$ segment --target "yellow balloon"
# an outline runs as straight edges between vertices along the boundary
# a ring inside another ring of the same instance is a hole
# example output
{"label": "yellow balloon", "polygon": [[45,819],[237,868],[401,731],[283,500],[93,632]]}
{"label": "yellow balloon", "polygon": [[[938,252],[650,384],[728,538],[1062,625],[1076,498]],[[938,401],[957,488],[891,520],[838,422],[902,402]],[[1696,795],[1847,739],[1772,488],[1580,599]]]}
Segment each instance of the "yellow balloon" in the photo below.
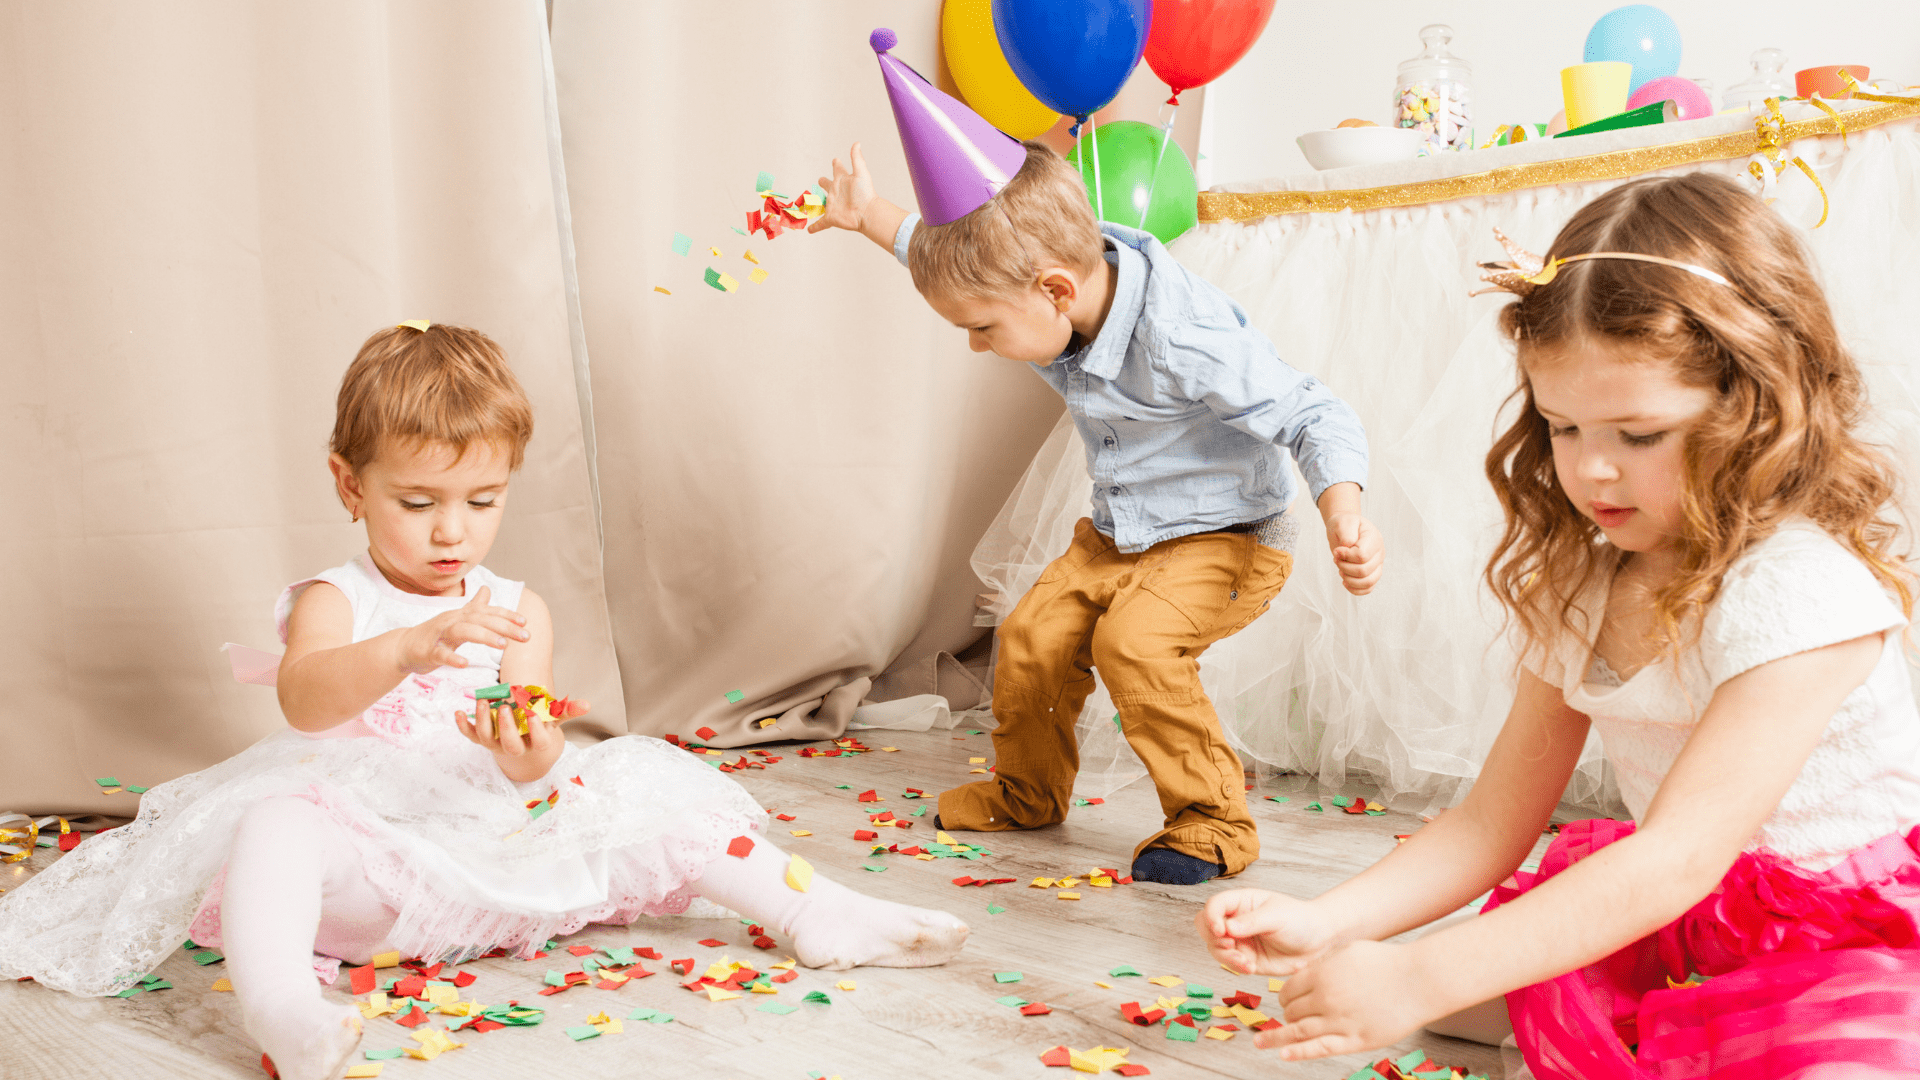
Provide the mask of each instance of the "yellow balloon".
{"label": "yellow balloon", "polygon": [[944,0],[942,14],[942,44],[948,67],[965,102],[995,127],[1021,140],[1033,138],[1049,130],[1060,116],[1037,100],[1022,84],[1012,70],[1000,48],[994,26],[990,0]]}

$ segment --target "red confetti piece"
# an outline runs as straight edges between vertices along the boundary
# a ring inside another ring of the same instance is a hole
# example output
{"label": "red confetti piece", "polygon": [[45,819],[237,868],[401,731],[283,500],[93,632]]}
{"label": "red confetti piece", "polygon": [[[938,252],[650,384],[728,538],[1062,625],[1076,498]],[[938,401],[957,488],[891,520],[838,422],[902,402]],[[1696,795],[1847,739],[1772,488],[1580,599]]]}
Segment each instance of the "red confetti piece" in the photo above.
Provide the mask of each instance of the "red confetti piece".
{"label": "red confetti piece", "polygon": [[952,879],[952,884],[963,887],[972,885],[977,883],[971,876],[963,876]]}
{"label": "red confetti piece", "polygon": [[396,1023],[409,1028],[415,1028],[427,1021],[427,1015],[417,1004],[404,1016],[397,1019]]}
{"label": "red confetti piece", "polygon": [[637,956],[655,960],[660,960],[664,958],[662,954],[650,947],[635,950]]}
{"label": "red confetti piece", "polygon": [[603,979],[593,985],[597,988],[607,990],[618,990],[624,983],[608,979]]}
{"label": "red confetti piece", "polygon": [[538,991],[538,994],[542,996],[549,996],[558,994],[566,990],[571,988],[571,983],[566,985],[545,987]]}
{"label": "red confetti piece", "polygon": [[1282,1021],[1277,1019],[1270,1019],[1258,1024],[1252,1025],[1253,1030],[1262,1031],[1278,1028],[1282,1026]]}
{"label": "red confetti piece", "polygon": [[856,797],[859,802],[876,802],[881,801],[876,790],[871,789],[861,793]]}
{"label": "red confetti piece", "polygon": [[266,1074],[274,1080],[279,1080],[279,1075],[276,1068],[269,1057],[263,1053],[261,1060],[261,1065]]}
{"label": "red confetti piece", "polygon": [[1170,1024],[1175,1023],[1190,1027],[1198,1027],[1197,1023],[1191,1015],[1183,1013],[1174,1016],[1169,1022]]}
{"label": "red confetti piece", "polygon": [[574,945],[567,948],[568,952],[575,956],[583,956],[588,955],[596,951],[593,947],[581,945]]}
{"label": "red confetti piece", "polygon": [[369,965],[364,967],[355,967],[350,970],[351,992],[354,996],[372,993],[377,985],[376,969]]}
{"label": "red confetti piece", "polygon": [[798,977],[798,971],[791,969],[787,969],[776,975],[772,976],[771,981],[778,983],[785,983],[790,982]]}
{"label": "red confetti piece", "polygon": [[395,996],[413,998],[420,998],[425,996],[425,984],[427,980],[419,976],[412,976],[398,981],[392,991]]}
{"label": "red confetti piece", "polygon": [[473,984],[478,979],[471,971],[461,971],[456,974],[452,980],[457,987],[464,988]]}
{"label": "red confetti piece", "polygon": [[753,939],[752,944],[756,947],[764,950],[775,948],[777,944],[775,940],[768,936],[763,935]]}
{"label": "red confetti piece", "polygon": [[1242,991],[1233,994],[1223,999],[1223,1004],[1227,1006],[1240,1005],[1250,1010],[1257,1009],[1261,1000],[1261,996]]}
{"label": "red confetti piece", "polygon": [[790,822],[796,820],[796,816],[789,814],[778,814],[776,816],[778,820]]}
{"label": "red confetti piece", "polygon": [[684,975],[690,973],[694,964],[694,960],[690,958],[687,959],[675,960],[671,962],[670,966],[676,973]]}
{"label": "red confetti piece", "polygon": [[709,727],[702,727],[696,730],[696,735],[703,740],[710,740],[716,737],[717,733],[715,730]]}
{"label": "red confetti piece", "polygon": [[83,839],[82,834],[75,832],[67,832],[59,835],[57,842],[58,850],[65,852],[73,851]]}
{"label": "red confetti piece", "polygon": [[1070,1051],[1066,1046],[1057,1046],[1041,1054],[1040,1059],[1043,1065],[1050,1067],[1069,1067],[1071,1062]]}
{"label": "red confetti piece", "polygon": [[870,830],[856,830],[852,837],[858,841],[872,841],[878,838],[878,833]]}
{"label": "red confetti piece", "polygon": [[1050,1014],[1051,1010],[1049,1006],[1041,1003],[1031,1003],[1021,1006],[1019,1010],[1022,1015],[1029,1016],[1037,1016]]}
{"label": "red confetti piece", "polygon": [[1150,1070],[1145,1066],[1132,1063],[1126,1063],[1115,1067],[1115,1071],[1121,1075],[1129,1077],[1150,1075]]}
{"label": "red confetti piece", "polygon": [[565,980],[568,985],[577,985],[582,984],[588,981],[589,977],[585,971],[578,971],[576,972],[570,972],[565,975]]}
{"label": "red confetti piece", "polygon": [[742,835],[731,839],[726,852],[733,857],[746,858],[754,848],[754,841],[748,836]]}
{"label": "red confetti piece", "polygon": [[571,782],[577,785],[584,787],[584,782],[580,776],[577,775],[571,778]]}
{"label": "red confetti piece", "polygon": [[723,941],[710,938],[698,941],[697,944],[707,947],[721,947],[727,944]]}

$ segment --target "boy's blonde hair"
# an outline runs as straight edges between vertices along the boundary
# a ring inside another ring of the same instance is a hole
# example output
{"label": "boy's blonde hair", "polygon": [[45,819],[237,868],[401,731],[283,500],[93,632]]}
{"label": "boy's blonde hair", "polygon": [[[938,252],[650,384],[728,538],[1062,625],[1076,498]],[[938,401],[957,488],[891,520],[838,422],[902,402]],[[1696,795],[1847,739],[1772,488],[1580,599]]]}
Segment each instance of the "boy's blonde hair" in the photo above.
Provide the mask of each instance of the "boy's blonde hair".
{"label": "boy's blonde hair", "polygon": [[478,330],[432,323],[425,331],[402,325],[379,330],[367,339],[346,372],[337,397],[336,420],[329,446],[357,473],[383,451],[397,444],[443,443],[463,454],[475,442],[494,441],[509,450],[512,470],[520,467],[533,426],[531,405],[497,344]]}
{"label": "boy's blonde hair", "polygon": [[907,261],[915,286],[923,295],[975,299],[1012,299],[1034,287],[1039,269],[1056,266],[1084,274],[1092,272],[1103,257],[1104,242],[1081,176],[1055,152],[1039,142],[1027,141],[1027,158],[1018,172],[992,200],[957,220],[938,226],[921,225],[912,235]]}
{"label": "boy's blonde hair", "polygon": [[1572,627],[1570,609],[1587,585],[1613,569],[1597,525],[1577,511],[1557,482],[1548,423],[1535,409],[1528,370],[1561,362],[1571,346],[1600,346],[1617,358],[1666,367],[1684,384],[1713,390],[1717,400],[1687,435],[1680,571],[1651,597],[1664,646],[1677,650],[1700,629],[1696,616],[1712,601],[1727,570],[1742,553],[1795,514],[1811,518],[1859,557],[1909,614],[1914,602],[1891,511],[1898,475],[1887,456],[1856,433],[1866,411],[1865,385],[1841,338],[1810,261],[1793,231],[1753,195],[1723,176],[1694,173],[1635,181],[1613,189],[1577,212],[1554,241],[1548,259],[1601,250],[1655,255],[1717,271],[1732,287],[1668,266],[1621,260],[1580,260],[1502,311],[1501,328],[1518,347],[1520,413],[1486,458],[1486,472],[1505,511],[1506,527],[1485,573],[1489,586],[1532,644],[1545,644]]}

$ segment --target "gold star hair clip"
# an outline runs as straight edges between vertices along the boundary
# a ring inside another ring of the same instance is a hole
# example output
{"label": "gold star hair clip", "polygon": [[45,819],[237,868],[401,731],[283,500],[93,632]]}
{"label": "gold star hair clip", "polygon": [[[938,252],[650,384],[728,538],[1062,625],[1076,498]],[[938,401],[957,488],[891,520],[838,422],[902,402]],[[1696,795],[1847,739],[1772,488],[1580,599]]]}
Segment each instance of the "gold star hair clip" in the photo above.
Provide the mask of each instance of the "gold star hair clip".
{"label": "gold star hair clip", "polygon": [[1721,274],[1703,267],[1648,254],[1625,252],[1588,252],[1556,259],[1551,262],[1524,250],[1496,227],[1493,233],[1509,254],[1511,262],[1487,262],[1479,264],[1482,269],[1481,278],[1491,287],[1473,291],[1471,297],[1502,290],[1525,298],[1537,287],[1548,284],[1556,278],[1560,267],[1571,262],[1594,259],[1619,259],[1656,263],[1680,269],[1723,286],[1733,288],[1732,283]]}

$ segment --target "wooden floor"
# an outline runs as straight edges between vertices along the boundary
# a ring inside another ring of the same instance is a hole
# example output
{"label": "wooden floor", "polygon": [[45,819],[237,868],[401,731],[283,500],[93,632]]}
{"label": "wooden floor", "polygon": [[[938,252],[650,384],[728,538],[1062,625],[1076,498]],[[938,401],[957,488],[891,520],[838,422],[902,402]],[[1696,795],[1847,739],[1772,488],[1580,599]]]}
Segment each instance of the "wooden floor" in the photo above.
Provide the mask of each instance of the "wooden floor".
{"label": "wooden floor", "polygon": [[[776,829],[809,828],[809,838],[772,834],[828,875],[887,899],[953,911],[972,925],[972,938],[957,960],[939,969],[807,972],[777,994],[716,1003],[682,989],[670,970],[611,992],[587,987],[546,998],[535,996],[548,969],[578,970],[565,951],[543,960],[486,959],[466,966],[479,976],[465,994],[489,1005],[517,998],[549,1009],[542,1025],[458,1036],[466,1046],[432,1061],[386,1061],[385,1080],[571,1076],[803,1080],[811,1074],[855,1080],[915,1077],[1066,1077],[1079,1074],[1044,1068],[1038,1056],[1056,1045],[1131,1047],[1130,1059],[1161,1077],[1343,1078],[1373,1055],[1286,1064],[1255,1048],[1246,1032],[1228,1041],[1177,1042],[1123,1020],[1119,1005],[1167,993],[1146,978],[1174,974],[1226,994],[1244,989],[1273,1002],[1265,977],[1236,977],[1223,970],[1202,950],[1190,924],[1198,904],[1223,887],[1256,886],[1311,897],[1368,865],[1422,823],[1412,815],[1360,816],[1303,809],[1317,791],[1310,777],[1279,776],[1262,783],[1253,795],[1290,794],[1290,803],[1253,802],[1263,835],[1263,859],[1230,885],[1082,887],[1078,903],[1027,886],[1031,879],[1124,864],[1135,842],[1158,827],[1158,807],[1146,780],[1108,796],[1104,805],[1076,808],[1065,825],[1029,833],[959,834],[997,853],[983,860],[862,859],[868,845],[851,839],[873,809],[905,814],[924,804],[900,798],[908,785],[933,793],[972,779],[968,757],[991,757],[987,735],[856,732],[870,746],[899,749],[851,757],[802,759],[783,746],[780,763],[740,777],[763,804],[798,817]],[[209,990],[224,966],[199,967],[178,951],[156,969],[175,988],[122,999],[81,999],[27,983],[0,983],[0,1075],[9,1080],[123,1080],[128,1077],[256,1078],[260,1055],[241,1032],[234,996]],[[767,959],[736,921],[667,919],[585,932],[562,944],[653,947],[672,957]],[[1421,1032],[1389,1051],[1426,1050],[1436,1062],[1502,1077],[1498,1050]],[[671,1024],[627,1023],[624,1032],[575,1043],[562,1030],[602,1011],[621,1018],[640,1005],[673,1013]],[[363,1050],[413,1046],[407,1030],[385,1018],[368,1021]],[[755,1010],[768,1000],[797,1005],[809,990],[824,990],[833,1001],[781,1016]],[[1009,993],[1053,1007],[1051,1015],[1028,1017],[994,1000]],[[1017,884],[959,888],[949,882],[961,874],[1017,877]],[[43,850],[31,863],[1,868],[0,886],[10,887],[53,855]],[[930,811],[901,840],[932,841]],[[1144,977],[1109,978],[1108,970],[1130,964]],[[878,806],[855,801],[868,788],[886,797]],[[1021,971],[1016,984],[996,984],[994,972]],[[694,944],[709,936],[729,943],[724,949]],[[887,865],[882,874],[862,871],[863,860]],[[842,992],[832,984],[849,977],[858,989]],[[345,979],[327,992],[347,1001]]]}

